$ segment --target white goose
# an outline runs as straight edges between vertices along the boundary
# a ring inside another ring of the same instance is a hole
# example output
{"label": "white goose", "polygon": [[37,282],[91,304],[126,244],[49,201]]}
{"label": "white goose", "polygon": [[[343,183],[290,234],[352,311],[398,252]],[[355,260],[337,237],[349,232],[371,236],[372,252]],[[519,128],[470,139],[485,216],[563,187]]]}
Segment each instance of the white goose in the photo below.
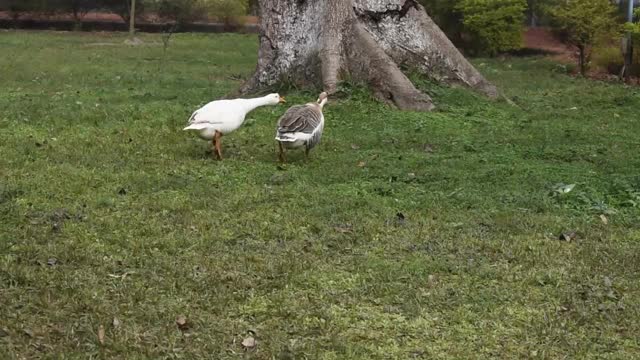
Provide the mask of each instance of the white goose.
{"label": "white goose", "polygon": [[190,118],[187,126],[182,130],[196,130],[201,138],[208,141],[212,141],[215,156],[222,161],[221,142],[221,136],[232,132],[239,128],[243,123],[247,114],[258,107],[269,105],[275,105],[286,102],[279,94],[275,93],[263,97],[250,99],[217,100],[209,103],[194,112]]}
{"label": "white goose", "polygon": [[292,106],[278,121],[276,137],[274,138],[278,141],[280,150],[279,157],[281,162],[286,162],[286,154],[285,149],[293,149],[305,146],[305,156],[308,157],[309,151],[319,143],[322,136],[324,125],[324,116],[322,112],[324,106],[328,100],[328,96],[326,92],[322,92],[319,97],[316,103],[310,103],[303,105]]}

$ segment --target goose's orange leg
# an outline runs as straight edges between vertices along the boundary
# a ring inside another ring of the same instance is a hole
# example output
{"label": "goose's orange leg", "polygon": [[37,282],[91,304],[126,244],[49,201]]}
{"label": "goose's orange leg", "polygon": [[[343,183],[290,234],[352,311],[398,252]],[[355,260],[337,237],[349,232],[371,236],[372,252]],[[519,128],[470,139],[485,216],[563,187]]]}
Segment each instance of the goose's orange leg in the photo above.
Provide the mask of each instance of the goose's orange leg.
{"label": "goose's orange leg", "polygon": [[279,159],[281,163],[285,163],[286,161],[286,153],[283,146],[281,142],[279,142],[279,151],[280,149],[279,155]]}
{"label": "goose's orange leg", "polygon": [[216,131],[213,141],[214,141],[215,151],[216,154],[219,160],[223,160],[223,158],[221,148],[221,141],[222,133],[221,133],[218,131]]}

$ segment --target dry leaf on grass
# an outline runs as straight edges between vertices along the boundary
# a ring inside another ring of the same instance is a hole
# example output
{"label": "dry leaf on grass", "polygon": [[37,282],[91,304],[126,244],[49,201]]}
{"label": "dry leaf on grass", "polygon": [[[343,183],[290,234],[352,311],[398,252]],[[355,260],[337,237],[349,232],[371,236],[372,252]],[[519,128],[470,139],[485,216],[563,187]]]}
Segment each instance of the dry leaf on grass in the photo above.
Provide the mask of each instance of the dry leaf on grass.
{"label": "dry leaf on grass", "polygon": [[251,336],[249,336],[242,341],[242,346],[247,349],[251,349],[255,347],[257,344],[255,339]]}
{"label": "dry leaf on grass", "polygon": [[105,329],[103,325],[100,325],[98,329],[98,340],[101,345],[104,345],[105,341]]}
{"label": "dry leaf on grass", "polygon": [[181,315],[176,318],[176,324],[180,330],[187,330],[189,327],[190,326],[185,316]]}
{"label": "dry leaf on grass", "polygon": [[566,231],[568,232],[563,232],[559,237],[560,240],[563,240],[569,242],[575,240],[577,236],[577,233],[574,231]]}
{"label": "dry leaf on grass", "polygon": [[352,225],[348,224],[341,224],[339,225],[334,227],[334,230],[340,233],[351,233],[353,232],[353,228]]}

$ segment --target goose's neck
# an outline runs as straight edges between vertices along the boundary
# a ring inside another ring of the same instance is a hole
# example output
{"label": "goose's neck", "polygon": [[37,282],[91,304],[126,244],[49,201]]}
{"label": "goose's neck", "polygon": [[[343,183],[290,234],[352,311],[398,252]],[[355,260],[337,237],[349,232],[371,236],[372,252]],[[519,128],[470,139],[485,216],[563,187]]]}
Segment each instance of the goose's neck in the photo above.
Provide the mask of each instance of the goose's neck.
{"label": "goose's neck", "polygon": [[322,100],[318,105],[321,111],[322,109],[323,111],[323,108],[327,102],[328,101],[326,98]]}
{"label": "goose's neck", "polygon": [[245,102],[245,107],[247,111],[247,113],[259,107],[269,105],[269,98],[270,97],[267,96],[263,97],[250,99],[246,99]]}

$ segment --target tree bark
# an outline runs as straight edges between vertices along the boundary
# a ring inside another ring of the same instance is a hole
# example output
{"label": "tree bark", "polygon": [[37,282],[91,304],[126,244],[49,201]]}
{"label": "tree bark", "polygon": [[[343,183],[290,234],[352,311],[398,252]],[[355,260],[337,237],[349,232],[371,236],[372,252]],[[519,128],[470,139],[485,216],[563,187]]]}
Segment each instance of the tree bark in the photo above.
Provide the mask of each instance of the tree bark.
{"label": "tree bark", "polygon": [[130,14],[129,23],[129,34],[132,39],[135,35],[135,24],[136,0],[131,0]]}
{"label": "tree bark", "polygon": [[340,81],[347,80],[369,84],[378,98],[403,110],[429,111],[435,108],[432,99],[418,90],[400,69],[411,68],[439,82],[450,84],[461,84],[493,98],[498,97],[497,89],[484,78],[463,56],[429,17],[422,6],[415,0],[260,0],[261,23],[259,57],[255,74],[239,89],[240,93],[250,93],[284,82],[302,86],[313,85],[322,87],[330,94],[337,90]]}
{"label": "tree bark", "polygon": [[578,59],[579,65],[579,70],[581,75],[584,76],[586,75],[586,49],[583,45],[579,45],[578,47],[579,53]]}

